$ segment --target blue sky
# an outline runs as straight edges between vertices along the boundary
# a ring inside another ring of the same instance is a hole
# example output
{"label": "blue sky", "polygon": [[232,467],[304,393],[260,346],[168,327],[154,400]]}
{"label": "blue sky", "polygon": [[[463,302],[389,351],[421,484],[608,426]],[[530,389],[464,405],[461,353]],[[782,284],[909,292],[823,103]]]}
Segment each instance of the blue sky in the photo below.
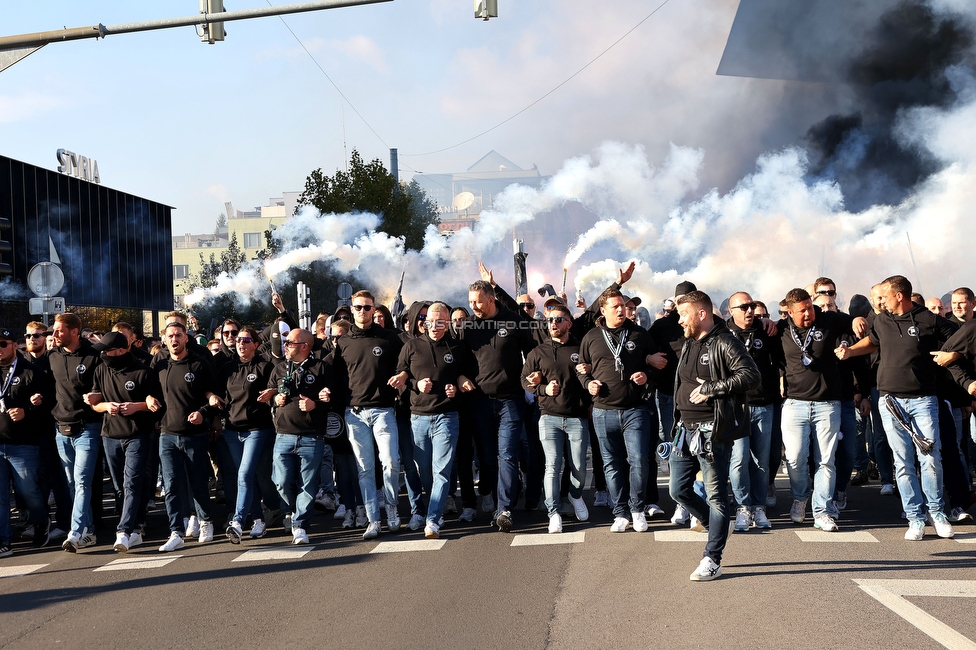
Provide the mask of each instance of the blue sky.
{"label": "blue sky", "polygon": [[[414,172],[460,172],[493,148],[525,168],[537,163],[543,174],[555,174],[567,158],[589,154],[606,139],[646,146],[650,161],[664,160],[669,142],[706,149],[703,184],[727,187],[752,166],[757,154],[794,136],[789,127],[770,137],[768,116],[776,116],[784,82],[723,77],[714,75],[738,4],[735,0],[673,0],[579,76],[513,121],[474,142],[431,156],[410,156],[459,143],[515,113],[567,78],[648,15],[658,2],[627,0],[603,3],[568,0],[500,1],[500,17],[487,22],[474,19],[471,0],[398,0],[388,3],[289,16],[284,19],[380,137],[375,135],[340,97],[277,17],[227,23],[227,41],[210,46],[200,42],[190,27],[49,45],[0,74],[0,152],[48,168],[56,167],[55,151],[62,147],[98,160],[103,184],[175,206],[173,233],[207,231],[227,200],[247,210],[286,190],[300,190],[309,171],[321,166],[328,173],[344,165],[343,139],[365,157],[388,161],[388,145],[400,149],[402,179]],[[159,0],[152,2],[54,0],[41,4],[4,2],[3,34],[191,15],[199,11],[196,0]],[[267,6],[256,0],[230,0],[228,10]]]}

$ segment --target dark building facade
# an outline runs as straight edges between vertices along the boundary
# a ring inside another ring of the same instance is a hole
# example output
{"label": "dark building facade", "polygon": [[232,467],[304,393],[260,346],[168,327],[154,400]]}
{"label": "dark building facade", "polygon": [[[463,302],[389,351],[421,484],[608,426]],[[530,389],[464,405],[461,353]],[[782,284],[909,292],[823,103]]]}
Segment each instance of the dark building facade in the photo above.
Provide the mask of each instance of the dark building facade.
{"label": "dark building facade", "polygon": [[66,279],[60,294],[69,306],[101,307],[153,311],[169,311],[173,307],[171,232],[171,207],[78,178],[0,156],[0,217],[10,219],[11,229],[2,235],[12,243],[12,252],[3,254],[3,261],[13,266],[12,276],[4,282],[2,298],[26,300],[33,295],[26,286],[27,273],[34,264],[43,261],[59,262]]}

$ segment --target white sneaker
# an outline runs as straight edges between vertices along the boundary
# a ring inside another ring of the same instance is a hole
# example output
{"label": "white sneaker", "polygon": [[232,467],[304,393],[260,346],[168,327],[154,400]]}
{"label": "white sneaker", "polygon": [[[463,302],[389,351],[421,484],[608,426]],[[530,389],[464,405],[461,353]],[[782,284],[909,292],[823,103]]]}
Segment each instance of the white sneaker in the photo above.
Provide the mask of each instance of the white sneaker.
{"label": "white sneaker", "polygon": [[370,522],[367,527],[365,532],[363,534],[363,539],[375,539],[379,534],[381,526],[380,522]]}
{"label": "white sneaker", "polygon": [[734,524],[734,530],[738,532],[748,531],[754,524],[753,517],[748,506],[738,506]]}
{"label": "white sneaker", "polygon": [[205,543],[213,541],[214,527],[212,521],[201,521],[199,528],[199,535],[198,539],[199,543]]}
{"label": "white sneaker", "polygon": [[802,524],[805,520],[805,515],[807,500],[794,500],[790,512],[790,517],[793,523]]}
{"label": "white sneaker", "polygon": [[135,548],[143,544],[143,536],[139,530],[135,530],[129,535],[128,544],[129,549]]}
{"label": "white sneaker", "polygon": [[614,521],[610,528],[610,532],[619,533],[625,532],[627,528],[630,524],[629,520],[623,517],[615,517]]}
{"label": "white sneaker", "polygon": [[335,511],[333,515],[333,520],[343,520],[346,516],[347,510],[344,504],[339,504]]}
{"label": "white sneaker", "polygon": [[454,496],[450,495],[445,499],[444,512],[446,514],[457,514],[458,511]]}
{"label": "white sneaker", "polygon": [[894,494],[895,488],[894,484],[886,483],[881,486],[880,494],[883,496],[889,496]]}
{"label": "white sneaker", "polygon": [[386,507],[388,526],[390,532],[396,532],[399,530],[401,522],[395,505],[391,504],[387,504]]}
{"label": "white sneaker", "polygon": [[480,505],[483,512],[494,513],[495,509],[495,503],[494,499],[492,495],[484,495],[480,497]]}
{"label": "white sneaker", "polygon": [[924,521],[918,520],[910,520],[908,529],[905,534],[904,539],[911,541],[921,541],[924,536],[924,531],[925,525]]}
{"label": "white sneaker", "polygon": [[659,516],[664,516],[665,514],[664,510],[657,505],[652,503],[646,507],[646,517],[650,519]]}
{"label": "white sneaker", "polygon": [[[961,507],[957,507],[952,509],[948,517],[951,522],[959,523],[965,521],[972,521],[973,517],[968,511]],[[53,530],[52,532],[52,540],[53,538]]]}
{"label": "white sneaker", "polygon": [[187,537],[198,537],[200,533],[200,522],[196,515],[192,515],[184,520],[185,533]]}
{"label": "white sneaker", "polygon": [[695,517],[690,515],[690,530],[694,532],[707,532],[707,529],[702,522]]}
{"label": "white sneaker", "polygon": [[928,518],[929,523],[933,525],[936,531],[936,534],[941,538],[950,539],[954,537],[954,531],[944,512],[936,512],[934,513],[929,513]]}
{"label": "white sneaker", "polygon": [[[72,544],[72,548],[67,550],[74,552],[79,549],[85,548],[96,544],[96,537],[94,532],[89,532],[87,528],[82,531]],[[69,535],[69,539],[65,542],[66,545],[71,538]]]}
{"label": "white sneaker", "polygon": [[427,522],[425,528],[424,534],[426,539],[439,539],[439,533],[440,527],[437,523],[431,522]]}
{"label": "white sneaker", "polygon": [[241,523],[238,521],[234,520],[226,527],[225,534],[228,540],[233,544],[240,544],[242,539],[243,533]]}
{"label": "white sneaker", "polygon": [[75,547],[81,538],[81,534],[75,531],[70,531],[62,544],[62,549],[68,552],[76,552],[77,548]]}
{"label": "white sneaker", "polygon": [[159,547],[159,552],[170,552],[184,548],[184,542],[183,537],[178,534],[177,532],[173,531],[166,543]]}
{"label": "white sneaker", "polygon": [[562,525],[562,519],[560,514],[556,513],[549,517],[549,521],[548,532],[551,534],[562,533],[563,530]]}
{"label": "white sneaker", "polygon": [[263,537],[266,533],[266,525],[263,519],[255,519],[252,524],[252,527],[248,535],[253,539],[258,539]]}
{"label": "white sneaker", "polygon": [[341,527],[344,529],[352,529],[355,525],[355,514],[353,510],[347,510],[344,517]]}
{"label": "white sneaker", "polygon": [[721,573],[721,567],[715,563],[708,557],[704,557],[695,571],[690,576],[690,580],[695,581],[709,581],[720,577]]}
{"label": "white sneaker", "polygon": [[826,532],[836,532],[838,528],[837,524],[831,516],[827,514],[822,514],[814,517],[814,527]]}
{"label": "white sneaker", "polygon": [[644,512],[631,512],[632,519],[632,523],[633,527],[636,532],[645,532],[648,528],[648,524]]}
{"label": "white sneaker", "polygon": [[762,529],[772,529],[771,523],[768,519],[765,512],[765,508],[761,507],[756,507],[753,511],[753,520],[757,528]]}
{"label": "white sneaker", "polygon": [[676,504],[675,512],[670,521],[675,525],[684,525],[689,523],[689,518],[690,516],[687,510],[680,504]]}
{"label": "white sneaker", "polygon": [[415,531],[419,529],[424,526],[425,522],[425,518],[418,514],[413,514],[408,524],[408,529]]}
{"label": "white sneaker", "polygon": [[594,496],[594,507],[606,507],[610,505],[609,493],[605,490],[601,490],[596,492]]}
{"label": "white sneaker", "polygon": [[119,553],[126,553],[129,549],[129,535],[123,531],[117,532],[116,539],[114,546],[114,550]]}
{"label": "white sneaker", "polygon": [[459,521],[468,522],[472,522],[476,519],[477,511],[473,508],[464,508],[458,518]]}
{"label": "white sneaker", "polygon": [[292,543],[294,545],[304,545],[309,543],[309,539],[305,530],[301,528],[293,528],[292,531],[293,540]]}
{"label": "white sneaker", "polygon": [[575,515],[578,521],[584,521],[588,520],[589,514],[586,504],[582,497],[577,499],[569,495],[568,500],[572,507],[575,513]]}
{"label": "white sneaker", "polygon": [[356,519],[356,527],[365,527],[369,524],[369,520],[364,506],[361,505],[356,507],[355,511]]}

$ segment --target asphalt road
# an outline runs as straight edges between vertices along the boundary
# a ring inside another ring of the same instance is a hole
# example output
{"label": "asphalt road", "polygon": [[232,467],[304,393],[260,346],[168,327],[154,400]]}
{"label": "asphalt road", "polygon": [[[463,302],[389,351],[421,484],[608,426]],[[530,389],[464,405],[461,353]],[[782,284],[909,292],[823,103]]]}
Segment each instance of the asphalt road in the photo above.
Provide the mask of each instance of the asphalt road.
{"label": "asphalt road", "polygon": [[[704,540],[669,541],[680,530],[664,519],[652,520],[648,533],[611,534],[609,508],[591,509],[591,522],[566,521],[563,535],[547,535],[544,512],[516,512],[514,533],[493,532],[484,513],[474,524],[445,523],[441,548],[379,553],[391,542],[424,543],[422,532],[383,533],[377,541],[362,541],[360,532],[342,531],[329,514],[319,513],[310,529],[311,546],[294,548],[279,526],[264,539],[233,546],[223,539],[203,545],[194,542],[172,555],[155,551],[166,535],[163,513],[152,513],[147,544],[122,556],[112,551],[114,521],[98,532],[99,544],[71,555],[56,548],[34,550],[18,542],[14,556],[0,560],[0,628],[0,648],[261,647],[304,646],[374,648],[605,648],[609,647],[722,648],[976,648],[976,525],[960,525],[955,540],[938,539],[930,527],[923,542],[905,542],[898,497],[881,497],[878,483],[851,488],[839,535],[815,531],[810,518],[802,527],[789,523],[785,476],[779,478],[779,511],[771,510],[772,531],[734,533],[726,550],[721,579],[707,583],[690,582],[689,575],[703,554]],[[246,551],[285,551],[281,559],[239,559]],[[134,563],[121,570],[96,570],[120,559]],[[512,546],[534,540],[574,543]],[[169,561],[161,566],[144,566],[156,560]],[[660,504],[671,514],[670,501]]]}

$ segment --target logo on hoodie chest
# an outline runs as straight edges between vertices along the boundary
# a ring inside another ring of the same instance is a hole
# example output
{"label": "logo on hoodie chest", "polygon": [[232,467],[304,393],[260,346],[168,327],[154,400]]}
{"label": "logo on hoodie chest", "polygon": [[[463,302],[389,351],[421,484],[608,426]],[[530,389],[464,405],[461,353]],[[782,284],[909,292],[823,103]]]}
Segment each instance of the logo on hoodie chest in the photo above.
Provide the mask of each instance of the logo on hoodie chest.
{"label": "logo on hoodie chest", "polygon": [[636,344],[632,341],[626,341],[624,345],[624,348],[628,351],[634,351],[636,348]]}
{"label": "logo on hoodie chest", "polygon": [[710,357],[708,352],[705,352],[701,354],[699,361],[700,365],[707,366],[709,363]]}
{"label": "logo on hoodie chest", "polygon": [[912,337],[918,338],[919,334],[919,329],[918,327],[913,325],[913,326],[909,327],[907,331],[908,335]]}
{"label": "logo on hoodie chest", "polygon": [[124,387],[126,391],[130,391],[130,392],[134,390],[136,386],[135,382],[130,380],[125,382]]}
{"label": "logo on hoodie chest", "polygon": [[454,362],[454,358],[452,354],[448,353],[444,355],[443,359],[445,363],[450,364]]}
{"label": "logo on hoodie chest", "polygon": [[188,383],[192,383],[195,379],[195,374],[191,372],[189,372],[184,375],[184,381]]}
{"label": "logo on hoodie chest", "polygon": [[503,328],[499,328],[497,331],[497,335],[499,338],[503,338],[507,337],[509,333],[507,329]]}
{"label": "logo on hoodie chest", "polygon": [[378,357],[382,356],[383,352],[383,348],[379,346],[375,346],[372,350],[372,354],[377,357]]}
{"label": "logo on hoodie chest", "polygon": [[248,382],[252,382],[256,381],[257,377],[258,376],[254,373],[249,373],[246,377],[246,381]]}
{"label": "logo on hoodie chest", "polygon": [[80,375],[84,374],[87,370],[87,366],[84,364],[79,364],[76,368],[76,372]]}
{"label": "logo on hoodie chest", "polygon": [[572,353],[570,357],[571,362],[574,364],[578,364],[580,358],[578,353]]}

